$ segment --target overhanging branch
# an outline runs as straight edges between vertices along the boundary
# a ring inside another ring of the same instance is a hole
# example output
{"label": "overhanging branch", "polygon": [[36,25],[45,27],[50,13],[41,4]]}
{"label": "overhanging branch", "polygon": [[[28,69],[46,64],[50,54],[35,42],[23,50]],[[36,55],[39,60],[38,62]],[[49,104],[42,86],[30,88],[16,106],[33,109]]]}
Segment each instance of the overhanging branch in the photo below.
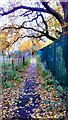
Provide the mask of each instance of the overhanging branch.
{"label": "overhanging branch", "polygon": [[47,31],[46,33],[43,31],[41,31],[31,27],[26,27],[22,25],[18,27],[11,26],[13,27],[6,27],[1,30],[8,29],[12,29],[12,28],[17,30],[18,29],[24,28],[25,29],[32,30],[41,34],[43,35],[41,36],[45,36],[51,40],[54,41],[56,38],[53,37],[48,34],[47,35]]}
{"label": "overhanging branch", "polygon": [[14,8],[10,10],[5,12],[3,9],[4,12],[0,13],[1,16],[4,16],[14,12],[17,10],[22,9],[34,11],[42,12],[49,13],[48,10],[47,10],[43,8],[31,7],[20,5],[21,6],[14,7]]}
{"label": "overhanging branch", "polygon": [[47,2],[42,2],[43,6],[49,11],[49,13],[53,15],[60,23],[62,26],[63,21],[63,17],[57,12],[49,6]]}

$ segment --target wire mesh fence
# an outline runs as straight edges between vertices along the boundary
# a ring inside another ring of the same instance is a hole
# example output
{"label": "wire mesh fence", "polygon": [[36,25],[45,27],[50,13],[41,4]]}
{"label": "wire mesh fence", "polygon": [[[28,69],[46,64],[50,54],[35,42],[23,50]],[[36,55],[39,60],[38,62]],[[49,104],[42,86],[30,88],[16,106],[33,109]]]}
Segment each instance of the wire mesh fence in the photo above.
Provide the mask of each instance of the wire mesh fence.
{"label": "wire mesh fence", "polygon": [[56,79],[59,80],[60,84],[64,86],[68,86],[68,35],[64,35],[66,36],[62,36],[57,40],[56,40],[51,44],[45,47],[44,48],[37,51],[37,54],[39,54],[42,62],[46,68],[52,72],[53,76],[55,76]]}

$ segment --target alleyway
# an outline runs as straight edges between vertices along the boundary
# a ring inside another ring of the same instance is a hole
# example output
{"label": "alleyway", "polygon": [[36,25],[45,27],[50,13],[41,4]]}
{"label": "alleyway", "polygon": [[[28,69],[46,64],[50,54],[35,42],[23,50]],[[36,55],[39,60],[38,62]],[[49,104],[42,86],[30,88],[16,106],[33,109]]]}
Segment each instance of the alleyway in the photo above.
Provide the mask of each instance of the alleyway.
{"label": "alleyway", "polygon": [[[30,65],[27,65],[23,75],[24,81],[25,82],[18,87],[18,91],[19,93],[15,99],[15,102],[7,108],[7,106],[6,104],[3,108],[4,113],[3,118],[3,120],[32,120],[36,119],[45,120],[52,120],[56,119],[61,120],[65,120],[65,107],[64,107],[62,99],[58,97],[58,94],[54,86],[50,85],[49,91],[42,88],[41,85],[41,84],[45,82],[43,80],[39,73],[39,71],[36,65],[36,62],[34,58],[32,58]],[[9,98],[8,96],[7,101]],[[4,111],[7,110],[7,112]]]}

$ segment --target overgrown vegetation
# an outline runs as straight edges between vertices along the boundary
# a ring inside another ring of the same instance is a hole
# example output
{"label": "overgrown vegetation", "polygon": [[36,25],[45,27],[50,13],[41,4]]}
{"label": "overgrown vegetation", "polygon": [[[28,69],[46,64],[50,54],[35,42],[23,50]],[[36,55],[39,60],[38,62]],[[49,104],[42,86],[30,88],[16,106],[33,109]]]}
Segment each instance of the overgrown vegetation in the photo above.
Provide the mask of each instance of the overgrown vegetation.
{"label": "overgrown vegetation", "polygon": [[61,93],[64,94],[64,91],[62,87],[57,80],[56,80],[52,77],[51,72],[46,70],[47,71],[40,69],[42,68],[40,63],[40,59],[39,61],[37,57],[37,67],[39,70],[39,72],[41,76],[43,79],[43,83],[41,85],[42,88],[48,91],[50,91],[52,86],[55,87],[59,94],[60,96]]}
{"label": "overgrown vegetation", "polygon": [[25,67],[29,64],[30,58],[28,60],[24,62],[25,63],[20,66],[20,71],[17,65],[16,64],[15,62],[14,65],[14,71],[12,68],[12,63],[6,62],[6,65],[5,63],[1,65],[2,67],[2,84],[3,88],[7,88],[12,87],[17,84],[23,80],[23,78],[21,78],[21,74],[25,69]]}

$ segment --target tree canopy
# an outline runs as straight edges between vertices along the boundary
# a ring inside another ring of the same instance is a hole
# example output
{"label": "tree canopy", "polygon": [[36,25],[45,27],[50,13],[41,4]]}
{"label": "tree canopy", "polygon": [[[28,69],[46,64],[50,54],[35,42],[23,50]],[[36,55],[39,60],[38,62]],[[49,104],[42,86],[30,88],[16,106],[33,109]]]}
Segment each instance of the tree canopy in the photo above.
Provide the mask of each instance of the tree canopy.
{"label": "tree canopy", "polygon": [[[56,39],[57,39],[57,34],[58,32],[58,36],[63,35],[63,33],[66,34],[68,29],[68,11],[67,13],[68,5],[68,1],[63,2],[63,0],[55,0],[57,1],[51,0],[40,0],[36,1],[28,0],[23,2],[23,0],[22,1],[18,0],[14,1],[16,0],[9,1],[11,0],[6,0],[7,2],[1,5],[0,6],[0,19],[1,21],[6,18],[7,18],[7,20],[4,25],[2,25],[0,30],[6,32],[7,29],[7,33],[10,34],[12,40],[12,38],[14,38],[11,43],[12,44],[14,44],[18,39],[26,37],[30,38],[34,38],[42,40],[44,36],[53,41]],[[15,36],[14,34],[15,32]]]}

